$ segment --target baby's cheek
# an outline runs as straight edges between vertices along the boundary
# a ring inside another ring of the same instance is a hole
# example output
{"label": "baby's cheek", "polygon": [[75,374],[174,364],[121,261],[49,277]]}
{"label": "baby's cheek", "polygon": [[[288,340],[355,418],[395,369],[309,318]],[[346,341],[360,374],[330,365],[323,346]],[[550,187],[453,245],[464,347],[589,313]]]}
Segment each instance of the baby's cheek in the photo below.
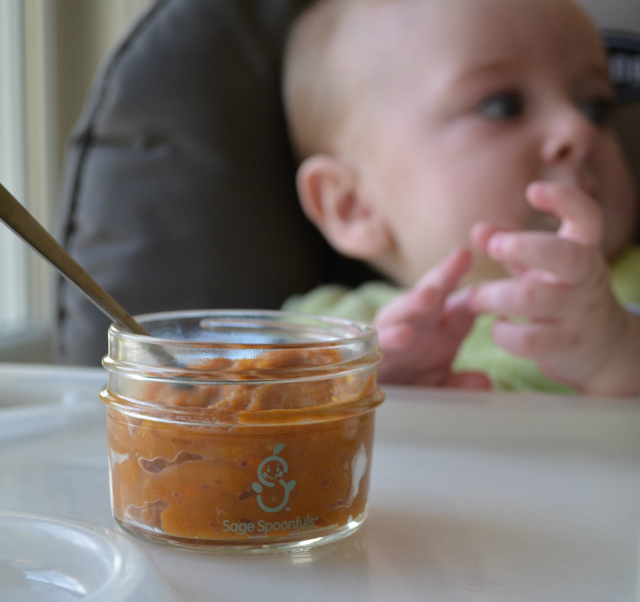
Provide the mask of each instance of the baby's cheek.
{"label": "baby's cheek", "polygon": [[624,160],[622,158],[608,168],[603,179],[606,183],[606,188],[601,195],[601,205],[603,209],[605,222],[603,248],[607,257],[612,259],[632,243],[635,237],[638,225],[638,220],[640,212],[640,192]]}
{"label": "baby's cheek", "polygon": [[605,255],[609,261],[613,260],[633,243],[637,227],[637,212],[634,207],[609,207],[605,209],[605,227],[602,244],[602,248]]}

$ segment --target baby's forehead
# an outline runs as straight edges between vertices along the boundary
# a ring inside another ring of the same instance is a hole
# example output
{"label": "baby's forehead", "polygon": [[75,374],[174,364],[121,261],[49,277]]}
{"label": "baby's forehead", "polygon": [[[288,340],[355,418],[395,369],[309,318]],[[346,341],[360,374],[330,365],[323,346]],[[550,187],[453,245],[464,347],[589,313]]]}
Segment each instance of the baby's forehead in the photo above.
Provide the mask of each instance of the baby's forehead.
{"label": "baby's forehead", "polygon": [[[335,5],[339,6],[336,31],[339,37],[353,45],[368,42],[369,47],[382,45],[399,35],[404,40],[418,34],[426,44],[431,39],[437,40],[442,37],[437,34],[449,35],[457,32],[481,34],[488,29],[494,30],[500,23],[507,20],[531,25],[530,15],[535,15],[534,22],[544,25],[550,24],[560,13],[566,18],[573,18],[576,23],[589,21],[583,9],[573,0],[338,0]],[[456,45],[449,44],[439,49],[444,52]],[[529,40],[534,43],[540,40]]]}
{"label": "baby's forehead", "polygon": [[376,79],[421,69],[429,64],[453,60],[464,62],[483,60],[491,54],[515,57],[517,52],[525,58],[530,51],[561,44],[567,52],[590,52],[604,56],[600,36],[592,22],[573,0],[347,0],[343,16],[335,30],[334,49],[336,61],[359,71],[361,76]]}

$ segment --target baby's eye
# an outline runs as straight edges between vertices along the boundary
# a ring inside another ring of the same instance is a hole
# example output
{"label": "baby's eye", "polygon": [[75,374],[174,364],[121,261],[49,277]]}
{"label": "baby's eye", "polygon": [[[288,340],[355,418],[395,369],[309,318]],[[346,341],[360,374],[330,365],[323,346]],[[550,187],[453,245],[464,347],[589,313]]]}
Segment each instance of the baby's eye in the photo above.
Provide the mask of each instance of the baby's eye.
{"label": "baby's eye", "polygon": [[595,98],[582,103],[580,107],[585,116],[597,125],[605,125],[608,121],[614,107],[614,102],[608,98]]}
{"label": "baby's eye", "polygon": [[477,108],[478,113],[486,117],[499,120],[507,120],[517,118],[523,113],[524,107],[524,102],[520,95],[514,92],[506,92],[493,95],[480,103]]}

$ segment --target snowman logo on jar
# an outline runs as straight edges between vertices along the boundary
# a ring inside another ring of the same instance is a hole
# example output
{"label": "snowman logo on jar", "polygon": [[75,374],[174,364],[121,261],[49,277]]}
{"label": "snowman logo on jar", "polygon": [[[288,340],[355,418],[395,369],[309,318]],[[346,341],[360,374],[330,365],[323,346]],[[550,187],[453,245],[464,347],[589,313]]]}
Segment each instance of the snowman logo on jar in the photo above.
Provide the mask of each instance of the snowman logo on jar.
{"label": "snowman logo on jar", "polygon": [[[286,445],[279,444],[274,447],[273,455],[267,457],[258,465],[257,475],[259,482],[252,483],[252,489],[258,494],[257,499],[258,504],[262,510],[272,513],[282,510],[287,504],[291,490],[295,487],[296,482],[293,480],[288,483],[282,478],[288,471],[288,466],[285,460],[278,455]],[[275,486],[276,482],[280,484],[284,490],[284,498],[278,506],[274,507],[270,507],[265,505],[262,499],[263,486],[271,488]]]}

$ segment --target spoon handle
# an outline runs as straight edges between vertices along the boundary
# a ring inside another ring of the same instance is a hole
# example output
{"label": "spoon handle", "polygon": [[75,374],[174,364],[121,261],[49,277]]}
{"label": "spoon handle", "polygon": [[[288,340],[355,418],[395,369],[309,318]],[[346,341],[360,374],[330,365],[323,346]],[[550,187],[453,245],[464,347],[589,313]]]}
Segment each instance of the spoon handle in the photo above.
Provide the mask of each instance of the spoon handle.
{"label": "spoon handle", "polygon": [[20,237],[44,258],[50,262],[58,271],[74,284],[101,310],[114,321],[119,323],[131,332],[137,334],[148,335],[147,331],[122,308],[62,247],[20,203],[0,183],[0,219]]}

